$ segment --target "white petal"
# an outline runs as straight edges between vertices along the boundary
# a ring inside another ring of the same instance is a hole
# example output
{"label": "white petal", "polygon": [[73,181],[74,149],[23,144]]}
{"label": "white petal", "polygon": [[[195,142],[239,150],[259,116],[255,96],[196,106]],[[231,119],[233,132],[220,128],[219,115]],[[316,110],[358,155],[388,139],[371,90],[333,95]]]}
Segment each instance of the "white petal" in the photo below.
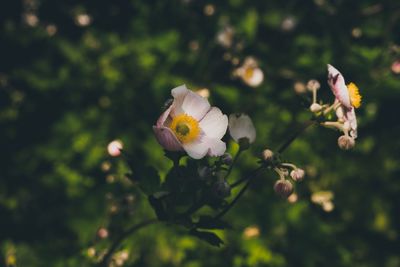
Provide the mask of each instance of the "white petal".
{"label": "white petal", "polygon": [[336,110],[336,115],[339,120],[343,120],[344,118],[344,110],[342,106],[339,106]]}
{"label": "white petal", "polygon": [[251,119],[248,115],[244,114],[231,114],[229,117],[229,131],[232,138],[233,138],[237,143],[239,139],[244,138],[248,138],[250,143],[254,143],[256,136],[256,131]]}
{"label": "white petal", "polygon": [[349,93],[343,76],[337,69],[332,66],[332,65],[328,64],[328,84],[330,85],[331,89],[335,96],[341,103],[345,107],[350,109],[352,107],[351,105]]}
{"label": "white petal", "polygon": [[183,113],[182,105],[186,95],[191,91],[187,89],[186,85],[182,85],[180,86],[175,88],[171,90],[171,94],[174,98],[174,101],[172,105],[173,107],[171,111],[171,116],[174,117],[182,113]]}
{"label": "white petal", "polygon": [[183,144],[183,147],[187,154],[194,159],[200,159],[204,157],[208,152],[209,148],[208,145],[203,142],[203,140],[200,140],[198,141],[186,144]]}
{"label": "white petal", "polygon": [[183,111],[194,118],[198,121],[200,121],[206,114],[210,109],[210,105],[208,101],[208,100],[197,94],[191,91],[189,91],[187,95],[185,97],[182,106]]}
{"label": "white petal", "polygon": [[358,134],[357,133],[357,121],[355,112],[354,108],[351,108],[350,110],[346,112],[345,116],[346,118],[346,122],[348,122],[350,127],[350,136],[356,139]]}
{"label": "white petal", "polygon": [[170,128],[161,126],[162,127],[153,126],[153,131],[154,129],[155,136],[160,145],[164,147],[166,150],[173,151],[181,151],[183,150],[182,146],[176,137],[173,133]]}
{"label": "white petal", "polygon": [[244,80],[249,86],[256,87],[260,85],[263,81],[264,80],[264,76],[263,72],[260,68],[257,68],[253,69],[253,75],[252,73],[251,77],[247,78],[244,76]]}
{"label": "white petal", "polygon": [[207,137],[208,136],[202,136],[201,139],[196,142],[191,143],[187,144],[183,144],[183,149],[187,152],[189,156],[195,159],[200,159],[204,157],[205,155],[214,156],[219,156],[223,155],[226,150],[226,144],[222,141],[220,139]]}
{"label": "white petal", "polygon": [[220,109],[216,107],[212,107],[211,109],[204,117],[200,122],[200,128],[202,129],[206,136],[213,138],[221,139],[225,134],[228,126],[228,119],[226,115],[222,114],[221,110]]}
{"label": "white petal", "polygon": [[208,150],[208,155],[211,156],[221,156],[225,153],[226,149],[226,143],[217,138],[210,138],[206,137],[206,140],[204,140],[208,145],[209,149]]}

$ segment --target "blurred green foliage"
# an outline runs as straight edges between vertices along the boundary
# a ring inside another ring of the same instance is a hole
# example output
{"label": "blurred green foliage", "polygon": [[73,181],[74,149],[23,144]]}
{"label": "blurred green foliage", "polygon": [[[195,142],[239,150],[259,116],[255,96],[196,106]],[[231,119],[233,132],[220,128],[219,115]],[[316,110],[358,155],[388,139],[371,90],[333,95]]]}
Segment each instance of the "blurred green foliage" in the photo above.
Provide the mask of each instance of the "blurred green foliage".
{"label": "blurred green foliage", "polygon": [[[233,174],[233,181],[254,167],[256,154],[266,147],[276,148],[295,126],[308,118],[307,97],[294,93],[293,84],[314,78],[321,82],[320,97],[329,102],[332,97],[326,82],[326,64],[330,63],[339,68],[347,80],[356,82],[363,96],[363,106],[358,110],[359,134],[356,149],[347,153],[337,148],[337,133],[316,127],[310,129],[285,152],[284,158],[304,167],[308,175],[296,188],[298,201],[291,203],[276,196],[272,189],[276,176],[272,172],[259,177],[237,205],[225,216],[234,229],[226,231],[215,231],[226,243],[221,249],[214,248],[191,236],[178,227],[162,224],[148,226],[125,241],[118,252],[130,254],[123,266],[377,266],[400,267],[400,236],[399,125],[400,78],[390,67],[400,56],[400,4],[395,0],[377,1],[311,0],[303,1],[243,1],[159,0],[75,1],[26,0],[0,2],[0,162],[0,262],[12,266],[14,257],[18,266],[89,266],[126,227],[154,216],[147,199],[124,175],[129,169],[123,161],[107,154],[107,143],[120,138],[126,150],[140,160],[139,164],[157,166],[163,179],[171,165],[152,134],[152,128],[171,89],[185,83],[192,89],[209,88],[211,102],[228,114],[239,111],[248,113],[254,120],[257,130],[257,139],[252,151],[245,152]],[[251,54],[257,59],[265,75],[265,82],[258,88],[251,88],[232,76],[234,66],[224,56],[228,51],[216,43],[216,35],[227,23],[233,27],[240,46],[233,54],[240,60]],[[333,194],[333,211],[310,200],[322,190]],[[109,235],[102,240],[97,232],[103,226]],[[226,138],[231,151],[238,149]]]}

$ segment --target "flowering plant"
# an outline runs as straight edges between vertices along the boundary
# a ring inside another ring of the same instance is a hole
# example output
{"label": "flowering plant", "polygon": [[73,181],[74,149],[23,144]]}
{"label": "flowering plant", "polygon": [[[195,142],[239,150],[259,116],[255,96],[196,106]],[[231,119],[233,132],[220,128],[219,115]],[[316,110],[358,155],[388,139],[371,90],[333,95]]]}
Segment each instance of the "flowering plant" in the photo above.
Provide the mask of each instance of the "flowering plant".
{"label": "flowering plant", "polygon": [[[317,99],[317,92],[321,86],[317,80],[311,80],[306,87],[313,93],[310,108],[313,117],[308,121],[276,150],[263,147],[262,153],[256,157],[258,166],[245,177],[231,182],[230,175],[241,154],[256,143],[256,129],[248,114],[236,113],[226,116],[218,107],[212,107],[206,98],[182,85],[171,90],[172,100],[167,101],[163,111],[153,127],[155,138],[165,151],[165,156],[172,161],[172,166],[165,177],[161,178],[157,168],[150,166],[143,166],[139,158],[122,150],[122,144],[110,146],[113,157],[119,155],[115,150],[122,152],[132,171],[128,176],[147,196],[150,204],[155,212],[156,218],[142,222],[123,234],[104,256],[102,263],[108,262],[121,241],[130,234],[147,225],[160,222],[178,225],[186,229],[189,234],[216,246],[223,244],[222,239],[210,230],[230,228],[230,224],[223,220],[224,215],[235,205],[253,181],[267,171],[275,171],[277,179],[273,187],[276,193],[285,199],[294,196],[295,183],[302,181],[306,175],[305,170],[283,159],[282,154],[286,149],[303,131],[314,124],[339,130],[345,134],[339,137],[338,144],[341,149],[349,149],[354,147],[357,136],[357,122],[354,110],[361,105],[361,97],[354,83],[346,85],[342,75],[334,66],[328,65],[328,84],[335,97],[333,104],[325,104]],[[226,152],[228,137],[226,133],[228,128],[230,136],[239,148],[234,156]],[[336,122],[331,120],[333,110],[337,118]],[[232,188],[241,187],[235,194],[232,193]],[[205,213],[203,207],[208,207],[209,211]]]}

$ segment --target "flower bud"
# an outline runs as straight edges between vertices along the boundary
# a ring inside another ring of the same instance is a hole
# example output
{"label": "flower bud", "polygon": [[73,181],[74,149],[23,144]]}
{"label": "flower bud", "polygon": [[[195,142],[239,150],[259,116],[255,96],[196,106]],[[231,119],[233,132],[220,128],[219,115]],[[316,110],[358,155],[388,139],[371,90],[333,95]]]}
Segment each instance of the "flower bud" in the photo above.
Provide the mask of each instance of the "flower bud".
{"label": "flower bud", "polygon": [[307,89],[311,91],[318,90],[320,88],[320,84],[317,80],[313,79],[311,80],[309,80],[307,84]]}
{"label": "flower bud", "polygon": [[87,256],[91,258],[93,258],[96,254],[96,249],[93,247],[91,247],[87,249]]}
{"label": "flower bud", "polygon": [[240,143],[240,139],[244,139],[247,140],[247,145],[248,145],[254,142],[256,137],[256,130],[251,119],[248,115],[238,113],[240,114],[231,114],[229,117],[229,131],[231,136],[235,141]]}
{"label": "flower bud", "polygon": [[293,185],[287,180],[283,180],[281,179],[277,181],[276,182],[274,186],[274,191],[279,195],[284,198],[286,198],[290,196],[293,192]]}
{"label": "flower bud", "polygon": [[303,180],[303,179],[305,175],[305,171],[302,169],[298,168],[296,169],[291,171],[290,175],[294,181],[299,181]]}
{"label": "flower bud", "polygon": [[221,198],[225,198],[229,196],[230,196],[231,192],[231,188],[229,184],[224,180],[220,180],[222,181],[217,181],[213,186],[213,191],[216,196]]}
{"label": "flower bud", "polygon": [[262,159],[267,162],[271,162],[273,159],[274,155],[273,151],[269,149],[265,149],[262,153]]}
{"label": "flower bud", "polygon": [[344,135],[343,135],[338,138],[338,145],[341,149],[346,150],[352,149],[355,145],[355,141],[352,137]]}
{"label": "flower bud", "polygon": [[103,239],[107,238],[109,234],[107,229],[105,228],[100,228],[97,233],[98,237],[102,239]]}
{"label": "flower bud", "polygon": [[228,153],[224,153],[221,157],[222,162],[227,165],[231,165],[233,162],[232,156]]}
{"label": "flower bud", "polygon": [[317,103],[313,103],[310,107],[310,111],[314,113],[318,112],[322,109],[321,105],[320,105]]}

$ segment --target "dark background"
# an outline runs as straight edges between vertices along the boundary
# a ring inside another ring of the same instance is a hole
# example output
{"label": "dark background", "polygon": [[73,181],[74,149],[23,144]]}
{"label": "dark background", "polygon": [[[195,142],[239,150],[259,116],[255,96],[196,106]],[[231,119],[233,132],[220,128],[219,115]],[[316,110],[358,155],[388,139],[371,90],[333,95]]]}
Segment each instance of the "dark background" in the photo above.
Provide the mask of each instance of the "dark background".
{"label": "dark background", "polygon": [[[14,257],[18,266],[89,266],[109,244],[109,240],[118,229],[154,215],[145,198],[123,177],[128,168],[123,161],[107,154],[107,143],[120,138],[126,150],[139,155],[143,162],[155,165],[164,175],[170,166],[152,133],[152,128],[171,89],[184,83],[193,90],[209,88],[211,102],[227,114],[239,111],[246,112],[252,117],[257,129],[257,140],[251,151],[246,151],[232,175],[237,178],[255,165],[256,155],[265,147],[276,148],[291,132],[294,126],[308,118],[307,95],[295,94],[293,83],[317,79],[322,85],[318,95],[326,102],[333,101],[326,79],[326,64],[331,63],[343,73],[346,79],[357,84],[363,97],[363,105],[358,111],[359,136],[355,150],[343,151],[336,146],[339,133],[314,126],[293,143],[283,157],[306,169],[307,177],[296,189],[298,200],[293,204],[276,196],[272,188],[277,176],[272,173],[259,177],[240,202],[226,217],[235,229],[217,233],[227,243],[219,250],[187,235],[178,227],[160,224],[144,229],[125,242],[121,249],[130,255],[124,266],[375,266],[400,267],[400,226],[399,133],[400,72],[391,66],[400,57],[400,3],[396,1],[359,1],[321,0],[253,1],[235,0],[212,2],[193,0],[170,1],[160,0],[71,1],[27,0],[22,1],[1,1],[0,9],[0,260],[11,266]],[[256,58],[266,77],[259,88],[251,88],[231,75],[235,67],[223,56],[227,52],[240,60],[250,55]],[[227,23],[234,28],[239,49],[226,49],[216,43],[216,36]],[[312,202],[318,194],[334,196],[323,204]],[[101,226],[107,229],[110,236],[102,240],[95,234]],[[230,141],[230,152],[236,148]]]}

